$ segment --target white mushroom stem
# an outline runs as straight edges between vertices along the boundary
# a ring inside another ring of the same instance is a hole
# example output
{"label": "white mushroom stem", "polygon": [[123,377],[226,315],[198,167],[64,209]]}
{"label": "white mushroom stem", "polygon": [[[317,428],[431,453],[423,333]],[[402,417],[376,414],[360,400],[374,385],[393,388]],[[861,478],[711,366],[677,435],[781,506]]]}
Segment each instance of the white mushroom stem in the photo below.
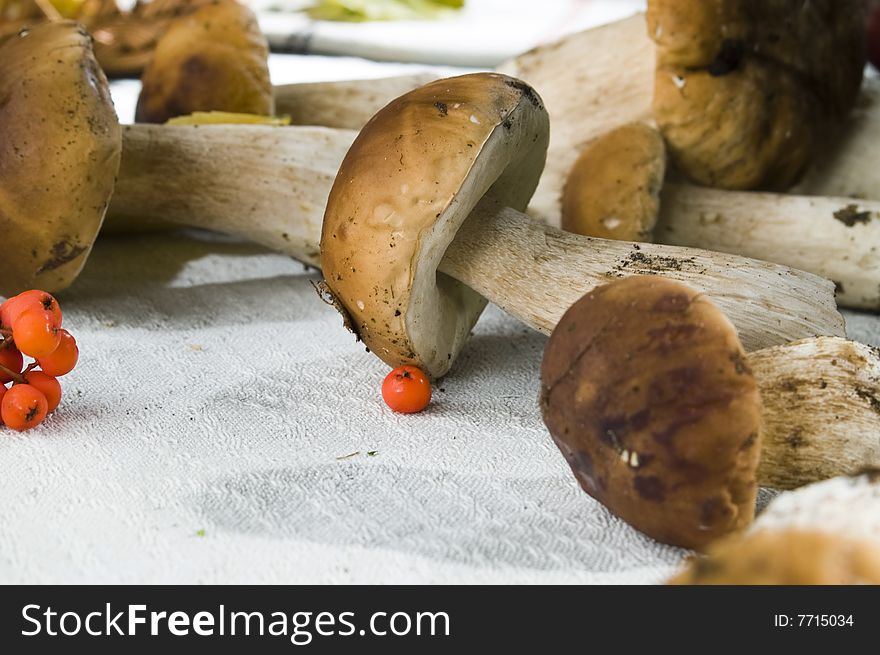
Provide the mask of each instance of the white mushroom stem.
{"label": "white mushroom stem", "polygon": [[682,281],[709,295],[736,325],[746,350],[753,350],[813,335],[844,336],[844,326],[834,304],[832,283],[814,275],[774,264],[702,250],[597,239],[571,234],[543,224],[509,208],[497,209],[483,202],[467,220],[449,248],[439,270],[463,282],[529,326],[548,334],[564,312],[586,292],[615,278],[643,274],[655,274]]}
{"label": "white mushroom stem", "polygon": [[292,84],[275,86],[274,90],[277,115],[290,115],[293,124],[343,128],[359,130],[376,112],[392,100],[405,93],[436,79],[437,75],[426,73],[375,79]]}
{"label": "white mushroom stem", "polygon": [[791,343],[750,353],[748,363],[758,383],[762,395],[764,428],[762,453],[757,478],[762,485],[782,489],[794,488],[809,482],[858,472],[868,467],[880,467],[880,350],[844,339],[821,337]]}
{"label": "white mushroom stem", "polygon": [[245,238],[314,266],[320,265],[319,245],[323,215],[330,188],[340,163],[356,135],[354,131],[314,127],[280,128],[248,125],[162,126],[140,124],[123,127],[123,156],[117,183],[108,212],[108,220],[116,229],[125,224],[141,225],[155,219],[179,225],[208,229]]}
{"label": "white mushroom stem", "polygon": [[880,309],[880,202],[861,201],[850,198],[816,197],[750,192],[731,192],[692,186],[667,184],[662,191],[660,216],[654,234],[655,242],[725,252],[783,264],[828,278],[837,284],[838,302],[843,306],[875,310]]}
{"label": "white mushroom stem", "polygon": [[[652,272],[683,281],[709,294],[738,328],[745,347],[751,350],[817,335],[844,336],[843,320],[835,307],[832,283],[816,276],[777,265],[707,251],[594,239],[573,235],[545,225],[511,209],[493,209],[486,202],[467,220],[440,267],[535,329],[548,333],[571,304],[591,289],[616,277]],[[124,220],[150,216],[181,225],[210,229],[245,238],[318,266],[323,208],[339,163],[356,133],[315,127],[279,128],[260,126],[158,126],[136,125],[124,128],[122,166],[108,213]]]}
{"label": "white mushroom stem", "polygon": [[759,516],[750,531],[797,529],[822,531],[842,537],[859,539],[874,542],[880,547],[880,471],[876,470],[851,477],[838,477],[813,484],[794,491],[782,494],[773,500]]}

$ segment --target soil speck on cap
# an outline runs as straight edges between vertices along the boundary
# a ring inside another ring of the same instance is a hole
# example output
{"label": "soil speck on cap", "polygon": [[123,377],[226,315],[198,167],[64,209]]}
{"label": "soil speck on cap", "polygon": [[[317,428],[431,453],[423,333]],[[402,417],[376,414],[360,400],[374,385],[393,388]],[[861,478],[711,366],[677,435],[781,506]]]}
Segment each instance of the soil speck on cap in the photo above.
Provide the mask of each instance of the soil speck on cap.
{"label": "soil speck on cap", "polygon": [[857,224],[865,224],[869,222],[872,214],[868,211],[858,211],[858,206],[853,203],[833,213],[835,219],[841,222],[848,227],[852,227]]}
{"label": "soil speck on cap", "polygon": [[434,105],[439,111],[441,116],[448,116],[448,107],[445,103],[437,101]]}

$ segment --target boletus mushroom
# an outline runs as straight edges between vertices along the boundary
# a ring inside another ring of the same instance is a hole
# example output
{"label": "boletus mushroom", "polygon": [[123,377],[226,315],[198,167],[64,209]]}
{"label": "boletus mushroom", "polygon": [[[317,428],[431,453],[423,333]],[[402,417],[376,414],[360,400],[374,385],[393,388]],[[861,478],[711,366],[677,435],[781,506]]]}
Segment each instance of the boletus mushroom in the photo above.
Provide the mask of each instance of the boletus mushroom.
{"label": "boletus mushroom", "polygon": [[748,349],[781,343],[779,332],[842,335],[842,326],[829,313],[825,291],[803,295],[804,286],[822,289],[822,283],[814,276],[773,265],[707,252],[577,237],[534,221],[522,213],[539,178],[544,159],[549,127],[542,101],[535,91],[522,81],[495,73],[479,73],[432,82],[395,100],[378,113],[358,135],[342,163],[328,199],[321,241],[321,260],[326,283],[348,316],[348,323],[371,350],[390,365],[413,364],[437,378],[449,369],[488,299],[532,327],[548,332],[572,301],[611,276],[628,276],[642,272],[665,273],[690,282],[716,299],[739,328]]}
{"label": "boletus mushroom", "polygon": [[0,40],[0,177],[0,232],[5,235],[0,267],[0,293],[7,295],[29,288],[61,289],[77,276],[86,261],[103,220],[120,162],[121,134],[105,77],[93,56],[91,39],[84,29],[69,20],[30,27]]}
{"label": "boletus mushroom", "polygon": [[787,189],[807,170],[822,133],[841,121],[852,108],[860,87],[865,63],[864,12],[862,0],[786,0],[775,2],[720,0],[716,2],[693,2],[689,0],[648,0],[648,33],[657,45],[653,111],[676,165],[692,179],[703,185],[736,189]]}
{"label": "boletus mushroom", "polygon": [[874,310],[880,308],[880,203],[851,198],[813,197],[753,192],[736,192],[672,183],[662,184],[666,166],[666,150],[659,132],[643,123],[628,123],[601,136],[586,147],[570,171],[563,193],[561,224],[563,229],[584,235],[638,241],[649,241],[730,253],[783,264],[835,280],[839,305]]}
{"label": "boletus mushroom", "polygon": [[670,584],[772,584],[776,585],[837,584],[880,584],[880,478],[876,471],[850,477],[840,477],[817,483],[775,498],[745,535],[728,538],[710,547],[706,556],[694,558],[686,569],[671,580]]}
{"label": "boletus mushroom", "polygon": [[[466,221],[440,267],[510,310],[531,325],[548,332],[571,300],[610,275],[670,271],[712,293],[741,327],[747,347],[761,347],[817,334],[843,335],[843,322],[834,305],[831,284],[814,276],[776,266],[701,251],[673,250],[647,245],[636,251],[630,244],[581,239],[538,224],[515,211],[489,209],[489,220]],[[123,160],[111,207],[122,213],[160,216],[172,222],[226,232],[261,243],[309,263],[317,263],[321,216],[341,154],[349,146],[354,133],[323,128],[278,128],[258,126],[163,126],[133,125],[123,131]],[[499,163],[489,163],[496,148],[515,162],[528,155],[524,184],[513,184],[512,200],[527,199],[540,172],[547,131],[546,115],[536,94],[527,85],[503,76],[481,75],[436,83],[421,94],[437,97],[427,105],[413,103],[413,121],[456,118],[475,134],[448,135],[444,163],[461,174],[476,160],[473,179],[485,183],[495,169],[504,180],[512,179]],[[388,194],[399,193],[407,204],[415,197],[416,183],[424,177],[423,162],[414,156],[401,167]],[[360,143],[375,142],[377,156],[405,154],[400,143],[382,143],[383,130],[367,126]],[[31,286],[38,264],[0,281],[6,295]],[[377,116],[370,126],[394,124],[396,112],[414,98],[405,96]],[[58,95],[44,89],[44,109],[62,122],[66,107],[53,101]],[[456,104],[462,79],[468,92],[488,88],[485,98]],[[436,376],[451,364],[460,344],[438,357],[447,363],[430,369]],[[71,275],[39,286],[56,291],[73,281]],[[28,53],[19,46],[7,51],[10,61],[21,61]],[[485,302],[472,293],[474,321]],[[454,183],[443,186],[447,204],[458,188]],[[390,262],[395,251],[392,246],[382,257]],[[447,173],[439,168],[436,188]],[[494,245],[486,249],[484,241],[492,234]],[[484,194],[475,191],[471,198],[474,203]],[[498,279],[498,271],[508,269],[505,279]],[[460,119],[469,106],[474,110]]]}
{"label": "boletus mushroom", "polygon": [[248,8],[235,0],[216,0],[173,20],[157,44],[151,61],[146,65],[142,77],[142,89],[137,104],[136,121],[147,123],[161,123],[173,117],[200,111],[217,111],[264,115],[271,115],[274,111],[274,98],[268,70],[268,44],[257,23],[256,17]]}
{"label": "boletus mushroom", "polygon": [[[880,358],[871,348],[838,339],[807,340],[745,355],[734,326],[706,295],[677,282],[652,275],[615,281],[586,294],[565,313],[548,341],[541,368],[541,409],[544,421],[583,489],[637,529],[662,542],[702,550],[718,538],[744,529],[753,520],[757,485],[792,487],[880,463],[878,399],[880,395]],[[828,435],[828,426],[838,416],[847,417]]]}
{"label": "boletus mushroom", "polygon": [[572,167],[562,193],[561,226],[563,230],[582,235],[628,241],[651,242],[660,206],[660,192],[666,173],[666,148],[662,137],[657,130],[641,122],[624,124],[600,137],[584,150]]}

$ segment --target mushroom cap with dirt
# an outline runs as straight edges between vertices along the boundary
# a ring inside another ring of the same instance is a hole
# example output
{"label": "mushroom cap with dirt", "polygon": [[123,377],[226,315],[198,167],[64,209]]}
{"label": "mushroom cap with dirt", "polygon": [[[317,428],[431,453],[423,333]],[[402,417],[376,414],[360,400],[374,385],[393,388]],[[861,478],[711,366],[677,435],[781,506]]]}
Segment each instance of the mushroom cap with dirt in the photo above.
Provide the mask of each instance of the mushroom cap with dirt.
{"label": "mushroom cap with dirt", "polygon": [[541,367],[541,408],[544,421],[583,489],[637,529],[664,543],[700,549],[722,536],[743,530],[753,521],[757,488],[756,473],[761,451],[761,396],[733,324],[706,296],[678,282],[654,276],[636,276],[599,287],[583,297],[565,313],[548,341]]}
{"label": "mushroom cap with dirt", "polygon": [[274,98],[268,70],[268,44],[259,27],[255,16],[248,8],[233,0],[216,0],[191,13],[175,19],[157,44],[152,60],[144,69],[142,79],[143,87],[137,104],[136,117],[138,122],[161,123],[173,117],[200,111],[216,111],[268,115],[274,113]]}
{"label": "mushroom cap with dirt", "polygon": [[80,25],[68,20],[29,27],[0,41],[0,125],[0,232],[16,244],[0,258],[0,294],[10,295],[31,287],[55,291],[68,287],[82,269],[101,225],[111,196],[120,162],[121,134],[105,76],[94,57],[91,38]]}
{"label": "mushroom cap with dirt", "polygon": [[710,548],[706,557],[695,558],[685,570],[671,580],[670,584],[880,584],[880,473],[872,471],[858,475],[838,477],[810,485],[776,497],[762,513],[747,534],[725,540]]}
{"label": "mushroom cap with dirt", "polygon": [[609,239],[632,241],[651,241],[654,227],[659,212],[660,194],[666,172],[666,151],[663,139],[657,130],[643,123],[633,122],[616,128],[598,138],[587,146],[572,167],[563,190],[562,201],[561,228],[569,232]]}
{"label": "mushroom cap with dirt", "polygon": [[[486,304],[485,297],[437,269],[449,245],[478,202],[491,202],[524,211],[542,172],[549,132],[548,116],[534,90],[518,80],[499,74],[473,74],[432,82],[391,102],[363,128],[342,163],[327,204],[321,242],[322,266],[326,281],[351,318],[349,323],[373,353],[394,367],[404,361],[421,367],[433,376],[443,375],[453,362]],[[409,175],[400,176],[405,164]]]}
{"label": "mushroom cap with dirt", "polygon": [[799,179],[810,163],[821,135],[834,123],[840,121],[854,105],[861,82],[865,60],[863,7],[861,0],[779,0],[771,2],[725,0],[698,2],[687,0],[649,0],[647,13],[648,33],[657,45],[653,112],[676,165],[699,184],[735,189],[786,189]]}

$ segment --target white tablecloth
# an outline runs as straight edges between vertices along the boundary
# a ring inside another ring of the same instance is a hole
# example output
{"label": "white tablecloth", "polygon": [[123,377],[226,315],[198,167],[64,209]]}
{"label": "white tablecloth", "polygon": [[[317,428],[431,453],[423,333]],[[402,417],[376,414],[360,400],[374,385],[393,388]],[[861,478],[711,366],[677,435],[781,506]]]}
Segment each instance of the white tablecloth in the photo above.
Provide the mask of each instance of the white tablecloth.
{"label": "white tablecloth", "polygon": [[[292,260],[246,244],[165,236],[101,239],[78,283],[61,297],[66,323],[81,345],[81,364],[64,382],[65,398],[59,411],[41,427],[22,436],[0,431],[0,582],[178,582],[499,582],[656,582],[668,575],[686,554],[643,537],[580,491],[544,428],[537,408],[538,372],[545,338],[490,307],[450,376],[436,385],[434,404],[421,415],[399,416],[384,408],[378,388],[388,368],[352,340],[333,309],[319,301],[309,282],[318,276]],[[875,317],[850,317],[853,336],[880,345],[880,324]]]}
{"label": "white tablecloth", "polygon": [[[386,410],[378,390],[388,368],[352,340],[334,310],[320,301],[309,283],[318,276],[294,261],[250,245],[215,239],[159,236],[101,239],[77,285],[60,296],[67,326],[77,337],[82,353],[80,366],[64,380],[63,406],[38,429],[20,436],[0,429],[0,583],[344,583],[348,582],[647,583],[664,580],[687,553],[660,545],[634,531],[581,491],[543,426],[537,406],[540,361],[546,338],[489,307],[451,374],[436,386],[434,404],[422,414],[403,417]],[[398,72],[366,62],[336,58],[275,58],[272,66],[278,83],[305,79],[333,79]],[[880,346],[880,320],[875,316],[847,314],[852,337]],[[114,88],[121,117],[131,119],[136,83]]]}

